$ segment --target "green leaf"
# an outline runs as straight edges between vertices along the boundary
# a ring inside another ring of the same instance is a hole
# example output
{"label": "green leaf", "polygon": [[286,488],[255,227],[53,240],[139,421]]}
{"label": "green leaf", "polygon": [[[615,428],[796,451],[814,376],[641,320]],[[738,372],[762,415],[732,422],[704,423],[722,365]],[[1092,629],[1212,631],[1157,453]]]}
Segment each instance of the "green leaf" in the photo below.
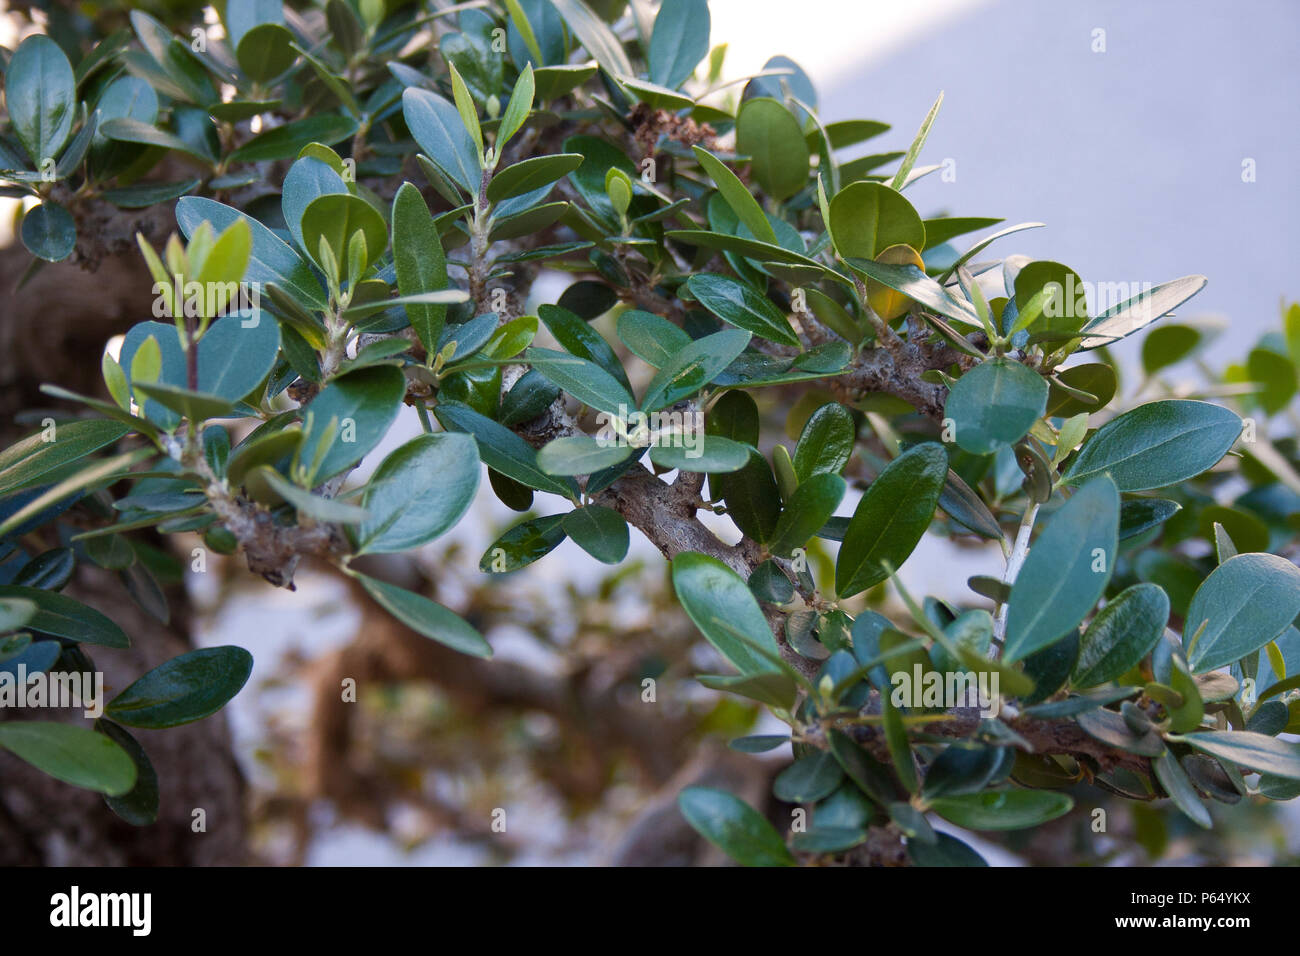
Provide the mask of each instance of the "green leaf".
{"label": "green leaf", "polygon": [[1235,662],[1264,646],[1283,633],[1300,612],[1300,570],[1290,560],[1271,554],[1249,553],[1237,555],[1220,564],[1198,587],[1189,606],[1184,625],[1188,663],[1194,673],[1208,672]]}
{"label": "green leaf", "polygon": [[976,830],[1013,830],[1042,825],[1069,812],[1074,806],[1071,796],[1063,793],[1041,790],[1006,790],[935,799],[931,805],[933,810],[946,820],[960,827]]}
{"label": "green leaf", "polygon": [[1014,583],[1008,604],[1006,641],[1002,660],[1010,664],[1064,637],[1083,619],[1103,593],[1112,573],[1117,553],[1119,499],[1114,483],[1105,475],[1088,483],[1053,514],[1044,531],[1037,537]]}
{"label": "green leaf", "polygon": [[711,153],[698,145],[692,148],[698,162],[715,184],[723,199],[735,215],[750,231],[757,240],[763,243],[779,247],[778,239],[772,225],[763,211],[761,206],[738,176]]}
{"label": "green leaf", "polygon": [[618,38],[610,27],[582,0],[551,0],[552,4],[584,47],[604,70],[616,76],[632,76],[635,72]]}
{"label": "green leaf", "polygon": [[73,251],[76,241],[76,228],[74,219],[66,209],[57,203],[48,200],[26,211],[20,229],[22,241],[27,250],[40,259],[52,262],[62,261]]}
{"label": "green leaf", "polygon": [[556,514],[525,521],[510,529],[493,543],[485,552],[480,561],[479,569],[485,573],[505,573],[517,570],[539,560],[564,541],[567,537],[562,527],[564,515]]}
{"label": "green leaf", "polygon": [[660,435],[650,449],[650,459],[658,467],[714,475],[734,473],[747,465],[753,450],[751,446],[713,435],[703,435],[692,432],[693,436],[689,441],[668,435]]}
{"label": "green leaf", "polygon": [[1170,740],[1186,744],[1200,751],[1228,763],[1242,766],[1251,770],[1291,780],[1300,780],[1300,745],[1255,732],[1243,731],[1193,733],[1177,736],[1170,736]]}
{"label": "green leaf", "polygon": [[1079,452],[1065,477],[1071,484],[1080,484],[1095,474],[1109,473],[1120,491],[1140,491],[1168,486],[1196,476],[1215,465],[1227,452],[1240,434],[1242,426],[1240,418],[1227,409],[1204,402],[1185,400],[1167,400],[1142,405],[1119,416],[1100,428]]}
{"label": "green leaf", "polygon": [[366,510],[346,502],[316,494],[291,482],[270,466],[264,465],[251,470],[247,477],[266,484],[272,491],[302,514],[306,514],[319,521],[343,524],[357,524],[370,517]]}
{"label": "green leaf", "polygon": [[1173,310],[1199,292],[1207,282],[1206,276],[1190,275],[1161,284],[1109,309],[1086,324],[1082,330],[1093,334],[1083,338],[1080,349],[1085,350],[1110,344],[1145,327]]}
{"label": "green leaf", "polygon": [[1174,501],[1157,498],[1143,498],[1123,501],[1121,505],[1119,535],[1121,541],[1138,535],[1161,524],[1181,509],[1181,505]]}
{"label": "green leaf", "polygon": [[1071,681],[1074,686],[1087,688],[1116,680],[1133,668],[1150,652],[1162,635],[1168,620],[1170,608],[1168,595],[1156,584],[1141,583],[1130,586],[1114,598],[1095,616],[1082,636],[1078,659],[1074,666]]}
{"label": "green leaf", "polygon": [[750,648],[746,641],[768,650],[774,655],[779,653],[772,631],[757,601],[743,579],[719,560],[696,552],[682,552],[672,559],[672,580],[677,595],[688,615],[705,637],[724,657],[745,674],[773,671],[776,666]]}
{"label": "green leaf", "polygon": [[412,135],[421,149],[445,176],[457,184],[470,196],[478,196],[482,174],[473,140],[462,122],[456,107],[440,96],[428,90],[408,86],[402,96],[404,117]]}
{"label": "green leaf", "polygon": [[686,788],[679,794],[678,805],[682,814],[694,829],[733,859],[745,866],[793,866],[796,862],[779,835],[768,821],[744,802],[724,791],[696,786]]}
{"label": "green leaf", "polygon": [[833,755],[827,750],[820,750],[796,760],[777,775],[773,782],[773,793],[779,799],[791,804],[812,803],[828,796],[837,789],[844,777],[843,771]]}
{"label": "green leaf", "polygon": [[[1114,370],[1109,365],[1102,363],[1091,363],[1074,366],[1056,373],[1051,384],[1045,418],[1057,417],[1066,418],[1085,412],[1090,413],[1106,407],[1114,396],[1118,385]],[[1092,400],[1084,400],[1067,392],[1063,385],[1092,396]]]}
{"label": "green leaf", "polygon": [[350,571],[377,603],[402,623],[418,633],[467,655],[485,658],[491,657],[492,649],[478,631],[445,607],[425,597],[392,584],[354,571]]}
{"label": "green leaf", "polygon": [[156,452],[150,447],[141,447],[114,457],[92,463],[56,483],[11,513],[0,524],[0,540],[51,506],[78,495],[90,488],[126,475],[132,466],[153,456]]}
{"label": "green leaf", "polygon": [[1262,387],[1255,398],[1260,408],[1268,415],[1275,415],[1288,407],[1297,390],[1297,368],[1290,357],[1268,348],[1254,348],[1249,354],[1247,361],[1247,374],[1250,380]]}
{"label": "green leaf", "polygon": [[159,791],[157,774],[146,753],[137,741],[123,727],[104,719],[98,719],[94,726],[95,731],[107,737],[125,751],[136,767],[136,782],[129,791],[120,795],[105,795],[106,803],[115,814],[133,826],[148,826],[156,821],[159,808]]}
{"label": "green leaf", "polygon": [[940,316],[971,326],[979,326],[979,319],[972,306],[962,300],[956,299],[942,286],[914,264],[892,264],[854,257],[846,261],[852,269],[873,281],[903,294]]}
{"label": "green leaf", "polygon": [[277,285],[287,292],[298,302],[315,309],[324,309],[327,305],[322,288],[305,261],[286,243],[261,223],[228,206],[204,197],[184,196],[176,203],[176,219],[186,237],[191,237],[202,221],[210,222],[217,233],[222,232],[238,219],[246,220],[252,233],[252,246],[249,265],[244,277],[245,281]]}
{"label": "green leaf", "polygon": [[561,351],[534,347],[526,350],[524,360],[538,370],[549,380],[589,407],[615,415],[624,414],[635,408],[635,401],[619,380],[593,361]]}
{"label": "green leaf", "polygon": [[487,188],[487,198],[493,203],[498,203],[505,199],[533,192],[559,180],[579,167],[585,159],[579,154],[563,153],[554,155],[536,156],[504,168],[494,175]]}
{"label": "green leaf", "polygon": [[782,514],[768,546],[771,553],[780,556],[789,556],[795,548],[802,547],[821,529],[833,514],[842,499],[846,489],[845,481],[836,474],[820,473],[800,482]]}
{"label": "green leaf", "polygon": [[467,406],[457,402],[442,402],[434,410],[439,422],[448,430],[466,432],[474,436],[477,442],[481,460],[491,468],[531,488],[575,499],[578,493],[577,487],[571,479],[552,477],[540,468],[536,450],[518,435]]}
{"label": "green leaf", "polygon": [[358,127],[357,121],[353,118],[337,114],[319,113],[268,130],[256,136],[228,155],[228,162],[257,162],[288,159],[298,156],[303,148],[312,143],[334,145],[354,135]]}
{"label": "green leaf", "polygon": [[539,468],[548,475],[563,476],[591,475],[624,462],[635,450],[628,445],[615,443],[602,443],[587,435],[573,435],[557,438],[538,451],[536,461]]}
{"label": "green leaf", "polygon": [[35,605],[37,611],[25,622],[25,627],[33,631],[73,641],[115,648],[130,647],[129,639],[119,626],[98,611],[62,594],[38,588],[9,585],[0,586],[0,599],[22,599]]}
{"label": "green leaf", "polygon": [[100,133],[108,139],[118,142],[132,143],[178,151],[208,165],[215,163],[210,146],[206,141],[190,141],[172,132],[158,128],[151,124],[131,118],[122,117],[105,121],[100,126]]}
{"label": "green leaf", "polygon": [[105,736],[83,727],[63,723],[8,720],[0,723],[0,746],[45,773],[65,783],[115,796],[126,794],[136,783],[137,773],[135,764],[120,746]]}
{"label": "green leaf", "polygon": [[617,335],[632,353],[656,369],[662,369],[671,361],[674,355],[691,344],[692,340],[689,334],[668,320],[649,312],[634,309],[630,309],[619,314],[617,321]]}
{"label": "green leaf", "polygon": [[872,260],[891,245],[904,244],[919,252],[925,247],[925,227],[920,217],[908,201],[893,189],[879,183],[860,181],[845,187],[831,201],[828,227],[839,256],[846,260],[853,258]]}
{"label": "green leaf", "polygon": [[[899,168],[890,183],[891,188],[897,190],[903,188],[918,156],[924,146],[943,101],[944,95],[941,91],[923,121]],[[920,251],[920,247],[915,247]]]}
{"label": "green leaf", "polygon": [[1150,331],[1142,343],[1141,356],[1143,368],[1147,375],[1151,375],[1163,369],[1176,364],[1191,354],[1202,343],[1202,333],[1200,329],[1188,325],[1168,324]]}
{"label": "green leaf", "polygon": [[[350,372],[335,379],[320,392],[307,407],[312,419],[311,427],[306,428],[299,456],[299,461],[312,462],[324,454],[313,480],[320,483],[352,467],[381,441],[400,409],[405,392],[405,380],[400,370],[390,366],[372,366]],[[321,443],[329,439],[328,449],[321,449]],[[330,421],[337,422],[331,434]]]}
{"label": "green leaf", "polygon": [[892,570],[896,571],[916,547],[932,520],[948,469],[947,456],[941,445],[927,441],[912,447],[893,461],[877,476],[861,499],[849,523],[837,561],[835,587],[840,598],[850,597],[885,580]]}
{"label": "green leaf", "polygon": [[75,76],[66,56],[56,42],[48,36],[37,34],[26,37],[13,54],[5,74],[5,99],[13,131],[38,170],[47,162],[55,160],[70,134],[77,109]]}
{"label": "green leaf", "polygon": [[311,201],[303,213],[302,222],[303,240],[309,252],[315,256],[322,240],[328,244],[338,263],[348,263],[349,243],[354,234],[359,232],[364,236],[367,256],[364,265],[367,267],[382,256],[388,245],[388,228],[382,214],[362,198],[348,194],[324,194]]}
{"label": "green leaf", "polygon": [[476,444],[470,436],[459,432],[420,435],[401,446],[385,458],[366,487],[363,504],[369,516],[357,530],[357,553],[398,552],[413,549],[437,538],[458,522],[472,503],[479,484],[480,470]]}
{"label": "green leaf", "polygon": [[590,504],[577,509],[565,516],[562,525],[564,532],[585,551],[593,557],[605,564],[619,564],[626,556],[630,541],[628,525],[621,515],[609,508],[599,505]]}
{"label": "green leaf", "polygon": [[[420,191],[408,181],[398,190],[393,203],[393,245],[395,272],[399,291],[403,297],[448,288],[447,265],[437,228]],[[431,356],[436,354],[439,337],[445,324],[447,306],[430,304],[404,306],[409,319],[427,353]]]}
{"label": "green leaf", "polygon": [[57,425],[53,432],[53,441],[46,441],[49,433],[44,429],[16,443],[0,452],[0,497],[39,484],[43,477],[119,440],[130,430],[120,422],[97,419],[88,419]]}
{"label": "green leaf", "polygon": [[254,659],[245,649],[233,646],[219,646],[199,649],[174,658],[146,673],[109,702],[105,711],[107,716],[120,723],[130,726],[152,729],[169,728],[204,718],[218,711],[242,689],[251,674]]}
{"label": "green leaf", "polygon": [[265,83],[277,77],[291,66],[298,57],[293,47],[294,37],[286,27],[279,23],[263,23],[254,27],[237,40],[231,39],[236,45],[236,58],[242,71],[256,83]]}
{"label": "green leaf", "polygon": [[650,80],[661,86],[676,90],[686,81],[709,50],[710,16],[707,0],[664,0],[656,16],[647,58]]}
{"label": "green leaf", "polygon": [[175,386],[159,383],[148,383],[141,381],[134,384],[135,391],[142,397],[148,398],[194,423],[200,423],[209,419],[229,416],[233,408],[233,403],[220,397]]}
{"label": "green leaf", "polygon": [[[1020,269],[1014,280],[1015,322],[1003,332],[1009,334],[1026,328],[1035,333],[1048,331],[1068,333],[1076,331],[1087,321],[1086,302],[1083,282],[1074,271],[1057,262],[1041,260],[1030,262]],[[1006,310],[1003,319],[1005,325],[1012,311]]]}
{"label": "green leaf", "polygon": [[1042,376],[1018,362],[1004,358],[995,358],[980,364],[963,374],[949,392],[944,414],[953,420],[953,438],[962,450],[976,455],[988,454],[1019,441],[1045,412],[1049,386]]}
{"label": "green leaf", "polygon": [[736,752],[753,754],[768,752],[790,742],[789,736],[779,734],[775,735],[753,735],[734,739],[728,742],[728,747]]}
{"label": "green leaf", "polygon": [[452,34],[442,37],[444,57],[448,66],[454,102],[465,129],[469,132],[475,148],[476,155],[483,155],[483,137],[474,100],[456,64],[458,58],[468,66],[473,65],[472,51],[472,41],[467,41],[463,34],[459,35]]}
{"label": "green leaf", "polygon": [[793,466],[799,481],[803,482],[819,474],[839,474],[848,462],[853,450],[856,438],[856,428],[852,414],[848,409],[836,402],[828,402],[815,410],[803,427],[793,455]]}
{"label": "green leaf", "polygon": [[784,201],[803,189],[808,180],[810,155],[799,121],[780,101],[764,97],[746,99],[739,112],[736,123],[737,151],[749,156],[754,176],[766,194],[779,201]]}
{"label": "green leaf", "polygon": [[647,387],[641,407],[646,413],[660,410],[694,394],[710,383],[732,363],[747,347],[751,338],[750,332],[736,329],[726,329],[687,343],[665,358],[659,371]]}
{"label": "green leaf", "polygon": [[960,840],[946,833],[936,833],[937,841],[933,844],[928,844],[918,840],[908,840],[908,852],[915,866],[924,867],[987,867],[988,863],[972,848]]}
{"label": "green leaf", "polygon": [[1167,749],[1151,762],[1156,777],[1179,809],[1190,819],[1198,825],[1207,829],[1211,828],[1212,822],[1209,812],[1198,796],[1196,789],[1173,753]]}
{"label": "green leaf", "polygon": [[728,323],[767,339],[798,348],[800,344],[792,329],[786,316],[767,298],[748,284],[725,276],[709,274],[693,275],[686,283],[686,288],[705,308]]}
{"label": "green leaf", "polygon": [[525,123],[532,109],[535,95],[535,80],[532,63],[525,65],[516,82],[510,98],[502,115],[494,145],[494,149],[498,157],[504,147]]}
{"label": "green leaf", "polygon": [[567,309],[553,305],[541,305],[538,310],[539,317],[563,348],[572,355],[594,362],[615,378],[629,391],[631,387],[621,361],[605,339],[589,324]]}

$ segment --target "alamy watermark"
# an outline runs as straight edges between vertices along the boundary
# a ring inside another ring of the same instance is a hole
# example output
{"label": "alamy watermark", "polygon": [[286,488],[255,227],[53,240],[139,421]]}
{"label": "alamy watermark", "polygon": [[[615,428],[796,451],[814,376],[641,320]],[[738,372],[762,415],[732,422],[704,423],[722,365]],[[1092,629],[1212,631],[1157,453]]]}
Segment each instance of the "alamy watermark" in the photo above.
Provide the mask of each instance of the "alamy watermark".
{"label": "alamy watermark", "polygon": [[155,282],[152,289],[154,295],[153,316],[158,319],[183,317],[213,319],[229,315],[241,316],[241,327],[254,328],[260,323],[261,282],[248,282],[186,281],[182,275],[175,274],[172,283]]}
{"label": "alamy watermark", "polygon": [[621,405],[617,414],[600,412],[596,420],[599,427],[595,435],[596,442],[603,446],[643,448],[648,446],[682,448],[687,459],[702,457],[705,434],[703,412],[690,409],[667,409],[648,413]]}
{"label": "alamy watermark", "polygon": [[104,681],[102,672],[67,672],[51,673],[40,671],[29,674],[25,663],[20,663],[12,670],[0,670],[0,709],[53,708],[82,708],[85,718],[96,719],[104,714]]}
{"label": "alamy watermark", "polygon": [[975,707],[986,720],[997,716],[1001,708],[1000,675],[996,672],[951,671],[944,673],[934,670],[925,670],[918,661],[911,671],[897,671],[890,675],[890,681],[893,686],[890,699],[895,708],[954,709]]}
{"label": "alamy watermark", "polygon": [[1074,318],[1100,314],[1121,304],[1127,304],[1126,312],[1141,318],[1155,318],[1154,307],[1153,286],[1152,282],[1100,282],[1076,281],[1074,273],[1067,273],[1065,284],[1050,281],[1044,288],[1049,294],[1041,309],[1044,315],[1051,318],[1065,317]]}

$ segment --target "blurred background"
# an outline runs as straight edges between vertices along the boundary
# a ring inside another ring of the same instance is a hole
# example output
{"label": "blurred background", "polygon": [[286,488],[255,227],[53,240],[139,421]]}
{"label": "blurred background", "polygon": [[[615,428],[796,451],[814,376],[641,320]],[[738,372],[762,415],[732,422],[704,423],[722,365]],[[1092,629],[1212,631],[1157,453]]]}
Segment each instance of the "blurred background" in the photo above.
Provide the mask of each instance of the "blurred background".
{"label": "blurred background", "polygon": [[[704,781],[759,803],[789,749],[757,757],[727,752],[726,740],[765,727],[757,711],[703,689],[691,679],[712,664],[672,597],[663,558],[636,533],[627,565],[611,571],[568,542],[540,563],[500,581],[477,572],[479,555],[518,518],[486,492],[466,520],[413,564],[384,569],[395,578],[431,579],[436,597],[474,622],[497,650],[492,663],[468,662],[405,631],[328,569],[305,569],[293,594],[249,577],[239,560],[210,559],[206,572],[176,582],[190,598],[198,643],[241,643],[256,656],[253,679],[226,711],[251,817],[231,852],[255,862],[340,865],[677,863],[718,861],[685,831],[672,802],[683,785]],[[991,216],[1046,223],[994,249],[1063,261],[1090,282],[1157,283],[1196,272],[1210,281],[1181,317],[1218,316],[1232,325],[1199,360],[1215,368],[1241,359],[1256,338],[1277,327],[1280,301],[1299,294],[1300,224],[1295,158],[1300,152],[1300,73],[1294,69],[1300,6],[1290,0],[1182,0],[1047,2],[1040,0],[713,0],[712,42],[728,44],[727,76],[745,76],[779,53],[800,63],[817,88],[822,119],[876,118],[894,127],[861,152],[904,150],[941,89],[944,104],[920,163],[946,166],[908,190],[921,215]],[[1245,803],[1228,809],[1210,837],[1146,806],[1114,807],[1110,835],[1098,838],[1079,816],[994,844],[964,836],[994,863],[1257,863],[1298,859],[1300,829]],[[969,575],[1001,571],[1001,556],[928,539],[904,567],[904,579],[922,593],[956,597]],[[413,417],[401,420],[369,465],[420,430]],[[16,44],[14,21],[0,15],[0,44]],[[1164,374],[1193,380],[1201,371],[1190,361]],[[0,245],[12,242],[11,215],[0,215]],[[356,704],[341,700],[348,679],[358,686]],[[1126,363],[1136,362],[1136,342],[1117,350]]]}

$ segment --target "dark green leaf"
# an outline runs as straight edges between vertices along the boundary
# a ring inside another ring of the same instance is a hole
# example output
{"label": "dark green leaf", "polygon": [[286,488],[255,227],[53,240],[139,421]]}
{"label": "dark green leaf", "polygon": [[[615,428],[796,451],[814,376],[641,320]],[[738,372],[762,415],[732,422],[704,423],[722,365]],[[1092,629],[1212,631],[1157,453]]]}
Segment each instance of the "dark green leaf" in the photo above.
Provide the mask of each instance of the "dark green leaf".
{"label": "dark green leaf", "polygon": [[168,728],[198,720],[218,711],[241,690],[251,674],[254,659],[243,647],[219,646],[198,649],[174,658],[146,673],[108,703],[105,714],[116,721],[131,726],[152,729]]}
{"label": "dark green leaf", "polygon": [[703,274],[692,276],[685,286],[704,307],[728,323],[770,340],[799,348],[799,342],[790,326],[788,319],[764,296],[746,283],[720,275]]}
{"label": "dark green leaf", "polygon": [[1077,687],[1090,687],[1116,680],[1138,664],[1151,650],[1164,632],[1170,609],[1168,595],[1155,584],[1142,583],[1131,586],[1112,599],[1094,618],[1082,636],[1079,656],[1070,680]]}
{"label": "dark green leaf", "polygon": [[690,825],[710,842],[741,864],[748,866],[790,866],[796,863],[779,835],[767,820],[742,801],[723,791],[698,786],[685,788],[678,797],[678,807]]}
{"label": "dark green leaf", "polygon": [[626,556],[630,541],[627,522],[618,513],[607,507],[589,504],[566,515],[562,524],[565,533],[590,555],[605,564],[618,564]]}
{"label": "dark green leaf", "polygon": [[19,598],[32,602],[36,607],[36,612],[24,625],[30,630],[73,641],[123,649],[130,646],[129,639],[119,626],[99,612],[71,598],[55,592],[35,588],[6,585],[0,587],[0,599]]}
{"label": "dark green leaf", "polygon": [[841,598],[849,597],[885,580],[889,574],[884,565],[896,571],[911,553],[930,524],[948,469],[946,453],[939,444],[928,442],[914,446],[889,464],[872,483],[860,501],[848,526],[836,566],[836,591]]}
{"label": "dark green leaf", "polygon": [[749,674],[774,670],[774,664],[750,649],[746,641],[768,650],[776,656],[779,652],[770,627],[757,601],[741,577],[717,559],[695,552],[684,552],[672,558],[672,581],[678,597],[687,613],[706,638],[720,653],[743,673]]}
{"label": "dark green leaf", "polygon": [[932,808],[942,817],[955,825],[974,830],[1013,830],[1042,825],[1069,812],[1073,806],[1073,799],[1064,793],[1038,790],[1007,790],[938,799],[932,802]]}

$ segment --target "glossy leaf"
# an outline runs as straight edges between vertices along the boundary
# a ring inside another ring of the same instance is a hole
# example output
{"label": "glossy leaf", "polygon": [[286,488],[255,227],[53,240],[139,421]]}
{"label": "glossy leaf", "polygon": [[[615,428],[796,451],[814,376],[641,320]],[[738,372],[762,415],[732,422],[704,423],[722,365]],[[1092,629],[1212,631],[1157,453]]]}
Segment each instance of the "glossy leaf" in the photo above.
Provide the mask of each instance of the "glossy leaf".
{"label": "glossy leaf", "polygon": [[795,861],[779,835],[768,821],[741,800],[723,791],[698,786],[685,788],[678,797],[678,805],[682,814],[694,829],[733,859],[745,866],[793,866]]}
{"label": "glossy leaf", "polygon": [[367,486],[362,502],[369,516],[357,530],[358,553],[399,552],[418,547],[442,535],[466,513],[478,489],[481,468],[474,439],[462,433],[438,433],[418,436],[389,454],[378,467]]}
{"label": "glossy leaf", "polygon": [[1049,388],[1043,377],[1019,362],[1000,358],[983,362],[961,376],[950,391],[945,408],[945,415],[953,421],[953,439],[962,450],[975,454],[988,454],[1020,440],[1045,411]]}
{"label": "glossy leaf", "polygon": [[766,649],[773,655],[778,655],[777,645],[762,610],[742,578],[717,559],[695,552],[684,552],[672,558],[672,581],[677,595],[688,615],[708,641],[729,661],[743,673],[750,674],[773,670],[775,665],[751,649],[748,642]]}
{"label": "glossy leaf", "polygon": [[1052,515],[1043,531],[1034,542],[1013,586],[1008,604],[1006,641],[1003,658],[1007,663],[1014,662],[1062,638],[1082,620],[1104,592],[1116,560],[1119,502],[1114,483],[1106,476],[1090,481]]}
{"label": "glossy leaf", "polygon": [[1227,452],[1241,432],[1241,420],[1229,410],[1209,403],[1185,400],[1167,400],[1142,405],[1113,419],[1096,432],[1082,447],[1065,477],[1070,483],[1080,484],[1094,475],[1108,473],[1121,491],[1140,491],[1168,486],[1196,476],[1215,465]]}
{"label": "glossy leaf", "polygon": [[1284,632],[1300,612],[1300,569],[1286,559],[1273,554],[1248,553],[1231,557],[1215,569],[1196,590],[1185,617],[1184,630],[1188,663],[1194,673],[1203,673],[1231,664],[1264,646]]}
{"label": "glossy leaf", "polygon": [[254,658],[243,648],[231,646],[203,648],[175,657],[143,675],[108,703],[105,712],[112,720],[131,726],[152,729],[172,727],[198,720],[218,711],[241,690],[251,674]]}
{"label": "glossy leaf", "polygon": [[940,444],[926,442],[913,447],[890,463],[872,483],[860,501],[849,523],[836,565],[835,588],[841,598],[849,597],[885,580],[890,572],[885,566],[897,570],[916,547],[932,519],[948,469],[947,456]]}
{"label": "glossy leaf", "polygon": [[135,784],[137,774],[135,764],[123,749],[107,737],[83,727],[63,723],[8,720],[0,723],[0,746],[40,770],[65,783],[111,795],[125,795]]}
{"label": "glossy leaf", "polygon": [[1127,588],[1108,603],[1094,618],[1081,638],[1079,657],[1073,669],[1071,680],[1076,687],[1090,687],[1116,680],[1138,664],[1151,650],[1164,632],[1170,609],[1168,596],[1156,584],[1142,583]]}
{"label": "glossy leaf", "polygon": [[685,285],[691,294],[709,311],[730,324],[772,341],[799,348],[799,342],[786,318],[771,301],[747,284],[738,280],[718,275],[705,274],[692,276]]}

